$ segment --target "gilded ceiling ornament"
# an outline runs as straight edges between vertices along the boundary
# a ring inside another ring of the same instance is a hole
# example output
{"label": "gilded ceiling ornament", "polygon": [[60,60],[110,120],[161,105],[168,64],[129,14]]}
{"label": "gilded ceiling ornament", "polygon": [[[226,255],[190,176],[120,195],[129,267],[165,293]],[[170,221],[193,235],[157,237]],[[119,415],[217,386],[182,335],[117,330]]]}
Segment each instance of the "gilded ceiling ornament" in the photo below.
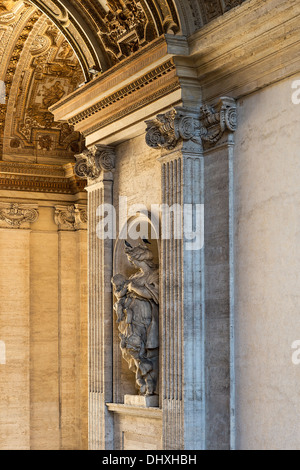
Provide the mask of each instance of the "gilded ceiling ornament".
{"label": "gilded ceiling ornament", "polygon": [[43,104],[47,109],[57,102],[65,95],[65,91],[60,82],[61,81],[57,81],[49,88],[44,87],[44,93]]}
{"label": "gilded ceiling ornament", "polygon": [[153,28],[148,28],[148,34],[146,25],[150,22],[142,6],[141,2],[133,0],[117,1],[107,1],[108,10],[103,18],[103,22],[100,26],[101,38],[107,51],[119,60],[130,55],[138,50],[142,46],[156,37]]}
{"label": "gilded ceiling ornament", "polygon": [[29,39],[29,48],[30,54],[22,55],[22,46],[19,51],[14,50],[9,66],[7,77],[7,94],[9,99],[4,109],[0,109],[0,133],[5,128],[5,139],[3,139],[3,151],[8,154],[12,153],[16,156],[22,152],[23,155],[31,155],[33,151],[41,153],[39,155],[42,159],[47,151],[47,157],[69,159],[82,150],[82,138],[78,132],[74,132],[74,128],[67,123],[55,122],[53,114],[47,109],[63,97],[70,94],[83,79],[82,71],[76,56],[56,27],[51,29],[56,45],[51,45],[48,22],[44,17]]}
{"label": "gilded ceiling ornament", "polygon": [[50,44],[50,40],[44,36],[37,36],[34,41],[31,47],[30,48],[30,53],[33,55],[37,55],[43,53],[48,48]]}
{"label": "gilded ceiling ornament", "polygon": [[50,135],[46,134],[39,137],[38,141],[40,149],[48,151],[50,151],[52,147],[52,139]]}

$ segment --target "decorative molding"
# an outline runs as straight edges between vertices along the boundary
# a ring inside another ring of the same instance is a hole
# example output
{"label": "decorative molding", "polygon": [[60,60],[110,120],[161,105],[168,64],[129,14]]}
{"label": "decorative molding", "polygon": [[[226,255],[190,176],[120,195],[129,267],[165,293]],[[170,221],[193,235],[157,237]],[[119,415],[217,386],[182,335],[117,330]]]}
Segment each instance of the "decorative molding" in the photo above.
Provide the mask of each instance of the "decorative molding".
{"label": "decorative molding", "polygon": [[156,408],[145,408],[125,405],[123,404],[107,403],[106,407],[107,405],[108,410],[117,414],[129,416],[137,416],[141,418],[148,418],[161,420],[162,418],[162,409]]}
{"label": "decorative molding", "polygon": [[87,211],[85,206],[76,204],[68,206],[56,206],[55,209],[55,216],[54,214],[55,222],[59,226],[59,230],[75,230],[86,229],[87,219]]}
{"label": "decorative molding", "polygon": [[113,74],[117,74],[123,72],[124,77],[124,69],[129,68],[132,64],[136,64],[138,68],[134,70],[135,75],[139,71],[137,70],[141,70],[149,65],[149,60],[153,61],[153,54],[149,56],[149,53],[157,48],[160,50],[164,45],[166,41],[164,36],[158,38],[150,44],[149,44],[142,49],[135,53],[133,57],[128,57],[115,65],[110,69],[102,73],[90,82],[86,83],[83,87],[79,88],[66,98],[61,100],[50,108],[52,113],[68,104],[73,97],[78,97],[85,94],[93,89],[98,85],[102,85],[102,83],[111,78]]}
{"label": "decorative molding", "polygon": [[88,179],[93,180],[98,179],[103,172],[112,172],[115,167],[115,152],[113,147],[104,146],[96,144],[96,145],[90,148],[85,150],[80,154],[75,156],[77,162],[75,166],[75,174],[80,178]]}
{"label": "decorative molding", "polygon": [[52,165],[46,165],[22,163],[10,162],[4,162],[0,162],[0,190],[7,190],[64,194],[76,194],[84,191],[86,185],[84,181],[75,177],[72,163],[64,166]]}
{"label": "decorative molding", "polygon": [[5,161],[0,161],[0,175],[5,173],[10,174],[34,175],[35,176],[39,175],[42,176],[54,176],[62,178],[65,176],[65,170],[63,166],[55,165],[46,165],[34,163],[25,163]]}
{"label": "decorative molding", "polygon": [[202,148],[202,143],[216,144],[222,137],[226,131],[233,132],[237,129],[237,120],[236,103],[233,98],[226,97],[222,97],[216,107],[205,105],[202,106],[199,114],[194,111],[181,107],[177,107],[172,109],[166,113],[158,115],[155,119],[146,121],[147,126],[146,133],[146,142],[149,147],[157,149],[164,149],[171,150],[175,149],[180,142],[188,142],[196,144]]}
{"label": "decorative molding", "polygon": [[29,224],[33,223],[37,221],[39,216],[39,213],[36,206],[25,204],[12,203],[10,204],[4,203],[0,203],[0,221],[2,221],[10,226],[14,228],[20,228],[24,224]]}
{"label": "decorative molding", "polygon": [[177,79],[166,86],[160,89],[151,94],[147,94],[143,99],[138,100],[131,105],[124,107],[118,112],[113,114],[106,119],[101,120],[99,123],[83,131],[81,131],[84,137],[88,136],[129,115],[164,97],[180,89],[180,84]]}
{"label": "decorative molding", "polygon": [[175,69],[175,64],[170,60],[152,70],[140,78],[130,83],[116,92],[110,95],[104,99],[68,120],[69,124],[74,125],[86,119],[113,104],[121,100],[144,87],[155,80],[168,73]]}

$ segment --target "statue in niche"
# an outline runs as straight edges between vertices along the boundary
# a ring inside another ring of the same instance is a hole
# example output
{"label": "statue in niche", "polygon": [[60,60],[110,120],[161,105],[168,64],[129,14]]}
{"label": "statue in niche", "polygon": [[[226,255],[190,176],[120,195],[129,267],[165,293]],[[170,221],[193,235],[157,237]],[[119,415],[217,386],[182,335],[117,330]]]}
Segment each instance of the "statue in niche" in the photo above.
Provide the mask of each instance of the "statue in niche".
{"label": "statue in niche", "polygon": [[158,384],[159,338],[158,320],[159,314],[159,271],[153,261],[153,254],[148,247],[149,242],[145,241],[134,248],[129,243],[125,241],[125,252],[130,263],[139,270],[128,279],[120,273],[112,278],[116,300],[114,307],[117,317],[121,349],[123,357],[127,362],[130,370],[134,372],[136,377],[136,386],[140,395],[149,396],[158,394],[157,388]]}

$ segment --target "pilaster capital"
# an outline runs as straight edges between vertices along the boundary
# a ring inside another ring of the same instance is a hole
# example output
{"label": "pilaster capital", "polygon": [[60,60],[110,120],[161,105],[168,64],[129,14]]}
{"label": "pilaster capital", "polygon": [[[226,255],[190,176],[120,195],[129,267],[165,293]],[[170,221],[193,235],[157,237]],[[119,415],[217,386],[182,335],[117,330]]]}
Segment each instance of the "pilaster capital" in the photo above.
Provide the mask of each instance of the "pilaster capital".
{"label": "pilaster capital", "polygon": [[193,151],[193,149],[198,153],[203,150],[203,144],[207,143],[214,146],[222,137],[225,132],[234,132],[237,128],[237,118],[236,103],[234,99],[229,97],[221,97],[218,103],[215,107],[207,105],[202,105],[199,111],[192,110],[182,107],[176,107],[172,109],[164,114],[160,114],[154,119],[146,121],[147,126],[146,133],[146,142],[149,147],[157,149],[173,150],[182,143],[187,150]]}
{"label": "pilaster capital", "polygon": [[55,212],[54,219],[60,230],[78,230],[87,228],[87,211],[85,206],[77,204],[67,206],[55,206]]}
{"label": "pilaster capital", "polygon": [[207,105],[203,105],[200,110],[201,128],[201,135],[202,141],[212,145],[216,144],[222,137],[225,132],[227,131],[232,133],[236,131],[237,127],[237,109],[236,102],[233,98],[227,97],[221,97],[219,101],[215,107]]}
{"label": "pilaster capital", "polygon": [[189,141],[199,146],[202,146],[202,142],[200,132],[200,118],[199,113],[182,107],[176,107],[164,114],[159,114],[155,119],[146,121],[147,126],[146,133],[146,142],[149,147],[157,149],[162,148],[160,149],[174,150],[180,142],[187,142]]}
{"label": "pilaster capital", "polygon": [[25,226],[22,228],[29,228],[30,224],[35,222],[38,220],[39,214],[37,206],[29,204],[7,203],[0,203],[0,226],[4,227],[8,225],[12,228],[21,228],[21,226]]}
{"label": "pilaster capital", "polygon": [[105,146],[96,144],[92,147],[83,151],[81,154],[75,156],[77,161],[75,167],[75,172],[78,177],[86,179],[92,181],[96,180],[104,173],[113,171],[115,167],[115,151],[113,147]]}

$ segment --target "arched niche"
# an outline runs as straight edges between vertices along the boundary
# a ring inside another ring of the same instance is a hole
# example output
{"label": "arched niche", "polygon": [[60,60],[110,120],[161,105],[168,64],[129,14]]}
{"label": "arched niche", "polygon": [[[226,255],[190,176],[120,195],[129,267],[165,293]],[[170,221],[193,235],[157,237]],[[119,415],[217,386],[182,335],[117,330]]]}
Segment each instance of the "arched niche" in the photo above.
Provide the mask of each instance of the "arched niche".
{"label": "arched niche", "polygon": [[[127,259],[124,249],[125,239],[130,245],[135,246],[142,242],[142,238],[145,238],[149,241],[151,250],[154,256],[154,261],[158,266],[159,262],[159,226],[158,221],[151,213],[144,214],[139,212],[136,216],[130,217],[125,225],[121,228],[119,236],[116,241],[114,252],[114,261],[113,270],[115,275],[119,273],[129,277],[129,276],[133,274],[134,269]],[[137,238],[133,235],[138,232],[142,234]]]}
{"label": "arched niche", "polygon": [[[141,237],[137,238],[132,236],[136,231],[142,231],[141,236],[148,234],[147,240],[150,244],[149,246],[154,256],[154,263],[159,266],[160,249],[159,244],[159,228],[158,221],[149,213],[138,213],[137,215],[130,218],[120,231],[120,234],[115,243],[114,251],[113,270],[114,275],[121,274],[128,278],[137,271],[129,262],[125,253],[125,241],[134,247],[144,242]],[[112,311],[114,328],[114,343],[113,347],[114,351],[113,382],[114,391],[113,392],[115,403],[123,403],[124,395],[133,395],[138,394],[135,385],[135,374],[129,370],[128,365],[122,357],[119,335],[115,312]],[[113,302],[117,302],[115,296]]]}

